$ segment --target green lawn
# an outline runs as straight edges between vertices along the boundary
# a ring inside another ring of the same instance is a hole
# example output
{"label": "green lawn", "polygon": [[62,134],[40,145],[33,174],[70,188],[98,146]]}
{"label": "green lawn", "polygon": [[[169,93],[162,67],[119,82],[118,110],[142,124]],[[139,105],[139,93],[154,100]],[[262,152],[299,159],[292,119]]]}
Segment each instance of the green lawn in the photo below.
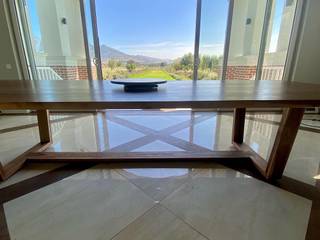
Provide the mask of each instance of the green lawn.
{"label": "green lawn", "polygon": [[170,74],[163,70],[158,69],[158,70],[147,69],[142,71],[141,72],[129,74],[128,78],[155,78],[167,80],[175,80]]}

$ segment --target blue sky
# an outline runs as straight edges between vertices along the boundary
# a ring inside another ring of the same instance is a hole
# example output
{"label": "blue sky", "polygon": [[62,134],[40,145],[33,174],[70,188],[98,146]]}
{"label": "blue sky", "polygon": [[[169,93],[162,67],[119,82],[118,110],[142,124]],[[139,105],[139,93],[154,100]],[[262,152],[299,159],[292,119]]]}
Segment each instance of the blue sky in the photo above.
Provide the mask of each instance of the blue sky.
{"label": "blue sky", "polygon": [[280,31],[280,27],[282,18],[283,10],[285,4],[285,0],[277,0],[276,3],[274,13],[274,19],[272,27],[272,32],[270,44],[269,49],[266,50],[269,52],[275,52],[277,47],[277,43]]}
{"label": "blue sky", "polygon": [[[96,0],[97,19],[100,43],[112,47],[129,54],[137,54],[167,59],[174,59],[181,56],[186,53],[193,52],[195,32],[196,4],[196,0]],[[200,54],[222,55],[224,46],[225,34],[229,0],[202,0],[201,36],[200,41]],[[276,0],[275,19],[273,26],[271,41],[269,51],[275,51],[280,25],[283,7],[285,0]],[[28,0],[28,6],[30,13],[31,22],[33,34],[37,39],[41,39],[41,34],[36,7],[35,0]],[[92,44],[92,32],[90,20],[89,0],[86,0],[86,5],[87,23],[90,43]]]}
{"label": "blue sky", "polygon": [[[102,0],[96,0],[97,16],[99,34],[101,44],[105,44],[127,53],[132,54],[140,54],[155,57],[173,59],[179,57],[188,52],[193,52],[195,33],[196,7],[196,0]],[[207,53],[216,54],[222,54],[224,41],[228,7],[228,0],[203,0],[202,22],[201,41],[201,50]]]}

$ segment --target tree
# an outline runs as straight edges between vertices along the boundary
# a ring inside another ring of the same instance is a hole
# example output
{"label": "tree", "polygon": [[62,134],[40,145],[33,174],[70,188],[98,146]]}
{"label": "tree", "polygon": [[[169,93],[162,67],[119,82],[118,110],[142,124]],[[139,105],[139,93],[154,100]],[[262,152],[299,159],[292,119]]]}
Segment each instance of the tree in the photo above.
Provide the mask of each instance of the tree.
{"label": "tree", "polygon": [[203,70],[208,69],[210,64],[211,58],[211,57],[207,55],[204,55],[200,57],[200,66],[199,66],[201,70]]}
{"label": "tree", "polygon": [[210,67],[209,65],[210,69],[212,69],[217,66],[218,66],[220,61],[221,57],[220,57],[213,55],[212,57],[211,55]]}
{"label": "tree", "polygon": [[113,70],[116,66],[116,61],[117,60],[112,59],[108,60],[107,64],[110,69]]}
{"label": "tree", "polygon": [[175,60],[173,64],[172,65],[173,69],[176,71],[178,71],[182,69],[182,67],[180,63],[180,60]]}
{"label": "tree", "polygon": [[160,67],[164,67],[168,64],[165,62],[161,62],[160,65]]}
{"label": "tree", "polygon": [[136,65],[134,61],[132,60],[128,60],[130,61],[127,61],[126,67],[129,72],[132,72],[136,67]]}
{"label": "tree", "polygon": [[188,70],[193,68],[193,61],[194,59],[193,54],[189,53],[187,54],[186,54],[181,58],[180,63],[183,69],[184,69]]}
{"label": "tree", "polygon": [[121,67],[122,63],[120,61],[116,61],[116,67]]}
{"label": "tree", "polygon": [[210,56],[208,55],[204,55],[200,57],[200,68],[201,70],[205,70],[207,69],[212,70],[217,66],[218,66],[221,59],[222,58],[214,55]]}

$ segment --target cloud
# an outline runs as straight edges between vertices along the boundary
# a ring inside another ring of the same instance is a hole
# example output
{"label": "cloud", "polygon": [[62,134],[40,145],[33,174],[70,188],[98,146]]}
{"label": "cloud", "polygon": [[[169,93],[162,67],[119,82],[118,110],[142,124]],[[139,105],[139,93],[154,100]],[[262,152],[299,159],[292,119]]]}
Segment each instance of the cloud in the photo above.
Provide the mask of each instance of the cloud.
{"label": "cloud", "polygon": [[223,55],[224,47],[224,43],[217,43],[215,44],[200,44],[200,54],[213,55]]}
{"label": "cloud", "polygon": [[279,34],[277,34],[273,33],[271,37],[269,48],[269,52],[272,53],[277,51],[278,40]]}
{"label": "cloud", "polygon": [[[133,55],[143,55],[157,58],[166,59],[175,59],[180,57],[187,53],[194,52],[194,43],[190,42],[178,42],[164,41],[166,42],[161,42],[141,44],[122,45],[114,46],[113,47],[128,54]],[[211,54],[221,55],[223,51],[223,44],[200,44],[200,52],[204,54],[208,54],[213,55]]]}

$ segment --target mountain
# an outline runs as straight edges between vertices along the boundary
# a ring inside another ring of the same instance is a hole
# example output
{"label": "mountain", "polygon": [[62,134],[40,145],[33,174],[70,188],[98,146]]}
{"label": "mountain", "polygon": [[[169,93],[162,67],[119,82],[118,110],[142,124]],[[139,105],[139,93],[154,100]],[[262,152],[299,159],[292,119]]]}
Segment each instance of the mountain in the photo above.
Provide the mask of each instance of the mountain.
{"label": "mountain", "polygon": [[[118,60],[122,62],[128,62],[126,61],[132,60],[136,62],[136,63],[145,64],[158,64],[164,62],[168,63],[170,61],[168,60],[150,57],[142,55],[130,55],[110,47],[105,45],[101,45],[100,47],[101,55],[101,61],[104,62],[110,60],[108,59],[113,59]],[[90,54],[93,55],[94,53],[94,48],[91,44],[90,47]]]}
{"label": "mountain", "polygon": [[130,60],[130,55],[124,53],[113,48],[109,47],[105,45],[101,45],[100,48],[101,60],[104,61],[111,59],[116,59],[120,61],[125,61]]}

